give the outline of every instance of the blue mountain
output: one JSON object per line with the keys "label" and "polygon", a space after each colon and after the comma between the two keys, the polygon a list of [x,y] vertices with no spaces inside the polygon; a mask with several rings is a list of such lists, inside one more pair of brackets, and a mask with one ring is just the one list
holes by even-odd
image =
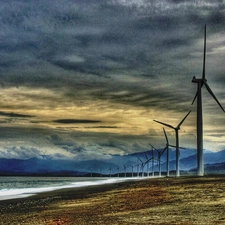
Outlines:
{"label": "blue mountain", "polygon": [[[74,175],[75,174],[99,173],[104,174],[109,174],[124,173],[124,171],[129,172],[140,170],[142,165],[141,161],[145,162],[154,156],[157,160],[158,156],[155,151],[153,156],[151,151],[147,151],[145,152],[141,152],[124,155],[111,155],[111,158],[106,160],[92,160],[82,161],[53,159],[49,156],[41,156],[40,158],[20,159],[10,159],[0,158],[0,175],[9,174],[57,174],[61,173]],[[206,151],[204,154],[204,159],[205,167],[207,171],[225,171],[225,150],[217,152],[212,152]],[[192,149],[186,149],[180,151],[180,170],[187,171],[195,171],[197,165],[197,161],[196,150]],[[170,157],[169,164],[170,170],[176,170],[176,163],[175,159],[176,157],[175,150],[170,149]],[[161,165],[162,171],[166,171],[166,151],[161,157]],[[158,172],[158,163],[156,159],[154,165],[154,170]],[[152,162],[150,160],[148,165],[150,171],[152,168]],[[147,165],[145,165],[144,170],[147,171]]]}

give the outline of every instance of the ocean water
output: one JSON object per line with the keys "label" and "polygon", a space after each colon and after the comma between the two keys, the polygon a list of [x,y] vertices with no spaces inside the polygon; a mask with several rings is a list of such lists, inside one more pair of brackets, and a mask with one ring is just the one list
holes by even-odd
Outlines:
{"label": "ocean water", "polygon": [[118,182],[125,179],[119,178],[112,178],[90,177],[0,177],[0,201],[3,200],[17,198],[22,198],[37,194],[37,193],[51,191],[59,189],[76,187],[80,187],[93,185],[97,185],[109,183]]}

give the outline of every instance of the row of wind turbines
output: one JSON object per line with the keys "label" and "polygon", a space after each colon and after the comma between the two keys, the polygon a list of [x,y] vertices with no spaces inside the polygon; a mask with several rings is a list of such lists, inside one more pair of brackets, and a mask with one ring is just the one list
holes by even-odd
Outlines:
{"label": "row of wind turbines", "polygon": [[[203,65],[203,69],[202,76],[201,78],[197,78],[194,76],[192,80],[193,83],[197,83],[197,92],[192,102],[192,106],[197,97],[197,118],[196,116],[197,122],[197,171],[197,175],[200,176],[204,176],[204,169],[203,148],[203,127],[202,106],[202,93],[201,91],[203,86],[205,86],[207,90],[215,100],[222,110],[225,112],[224,108],[222,106],[216,97],[207,83],[207,80],[205,74],[206,52],[206,26],[205,24],[204,35],[204,44]],[[180,155],[179,150],[180,149],[179,144],[179,131],[182,124],[191,112],[192,111],[189,111],[186,116],[182,119],[180,123],[175,127],[171,125],[157,120],[153,120],[153,121],[163,125],[170,128],[174,129],[176,138],[176,177],[180,176],[179,163],[179,159]],[[169,149],[167,147],[167,156],[168,154]],[[167,159],[167,165],[168,163],[168,157]],[[167,142],[168,144],[168,140],[167,138]],[[168,172],[168,167],[167,170]]]}
{"label": "row of wind turbines", "polygon": [[[196,122],[197,128],[197,176],[204,176],[204,169],[203,146],[203,127],[202,104],[202,87],[205,86],[207,90],[217,103],[224,113],[225,111],[224,109],[212,91],[207,82],[205,71],[206,57],[206,26],[205,24],[204,33],[204,45],[203,62],[203,66],[202,77],[200,78],[193,77],[192,82],[197,84],[197,91],[191,104],[192,106],[197,98],[197,117],[196,115],[197,124]],[[140,166],[142,173],[142,177],[144,173],[144,168],[146,165],[149,166],[149,162],[152,161],[152,176],[154,176],[154,162],[157,161],[159,169],[158,173],[161,177],[161,157],[166,150],[167,154],[167,160],[166,164],[167,170],[167,175],[168,177],[170,172],[169,167],[169,147],[172,147],[176,149],[176,177],[180,177],[180,149],[183,149],[179,145],[179,131],[181,126],[185,120],[192,111],[189,111],[176,127],[170,124],[156,120],[153,121],[160,124],[172,129],[175,131],[176,145],[170,145],[168,139],[165,129],[163,127],[163,131],[166,139],[166,147],[160,151],[156,149],[150,144],[152,148],[152,157],[148,159],[147,154],[145,160],[138,158],[140,162]],[[154,156],[153,150],[157,151],[159,157],[155,158]],[[126,177],[126,170],[127,166],[124,165],[124,173]],[[139,168],[137,168],[137,172],[137,176],[139,176]],[[132,177],[133,175],[133,165],[132,166]],[[112,170],[110,166],[110,175]],[[139,167],[139,165],[137,162],[137,167]],[[148,168],[147,173],[149,177]],[[119,171],[118,174],[119,177]]]}
{"label": "row of wind turbines", "polygon": [[[136,173],[136,177],[146,177],[144,176],[150,177],[150,176],[154,177],[156,172],[160,178],[162,174],[161,165],[162,162],[161,157],[165,151],[167,152],[166,161],[166,176],[170,176],[169,159],[169,147],[176,148],[176,146],[170,144],[165,130],[163,127],[163,129],[166,141],[166,145],[164,149],[163,150],[159,150],[149,143],[152,149],[147,152],[149,152],[149,154],[151,150],[151,156],[150,158],[146,151],[145,153],[144,151],[144,158],[140,156],[136,156],[137,160],[137,162],[132,164],[133,165],[128,165],[124,164],[122,165],[123,170],[119,170],[122,168],[121,167],[120,165],[118,165],[116,170],[113,171],[117,173],[112,173],[113,169],[112,170],[111,164],[108,170],[109,172],[109,176],[127,177],[128,172],[129,176],[134,177]],[[158,173],[155,169],[155,167],[158,167]],[[130,172],[130,169],[129,171],[127,170],[129,167],[132,168]],[[158,153],[156,158],[154,152]],[[134,167],[136,167],[136,172],[134,171]],[[180,149],[185,149],[181,147],[180,147]],[[156,166],[155,164],[155,160],[157,164]],[[151,161],[151,166],[149,166],[149,165]],[[148,166],[147,167],[147,168],[144,167]],[[151,169],[151,174],[150,172]]]}

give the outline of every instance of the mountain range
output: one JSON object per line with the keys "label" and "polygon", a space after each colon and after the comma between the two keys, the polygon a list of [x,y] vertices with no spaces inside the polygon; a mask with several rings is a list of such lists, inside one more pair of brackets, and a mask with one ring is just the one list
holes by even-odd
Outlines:
{"label": "mountain range", "polygon": [[[92,160],[82,161],[59,159],[52,159],[51,157],[44,155],[39,158],[19,159],[10,159],[0,158],[0,175],[71,175],[82,176],[86,174],[100,174],[105,175],[123,173],[131,173],[133,169],[134,174],[138,171],[141,172],[142,167],[140,166],[144,165],[144,172],[152,172],[152,162],[151,158],[154,157],[154,171],[158,172],[158,156],[156,152],[148,151],[124,155],[112,155],[108,160]],[[204,157],[205,173],[221,173],[225,172],[225,150],[217,152],[204,151]],[[197,162],[196,149],[182,149],[180,152],[180,170],[184,172],[190,172],[195,173]],[[175,150],[170,150],[170,155],[169,166],[171,171],[174,171],[176,166],[175,155]],[[160,157],[162,171],[166,171],[166,152]],[[144,163],[148,160],[149,160],[148,166]]]}

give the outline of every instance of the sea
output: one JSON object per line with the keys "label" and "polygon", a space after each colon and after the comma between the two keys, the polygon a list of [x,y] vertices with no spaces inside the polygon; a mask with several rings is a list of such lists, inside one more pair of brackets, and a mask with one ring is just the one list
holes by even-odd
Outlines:
{"label": "sea", "polygon": [[111,178],[103,177],[28,177],[22,176],[20,177],[4,176],[0,178],[0,201],[3,200],[28,197],[39,193],[44,192],[52,191],[60,189],[68,188],[83,187],[93,185],[98,185],[110,183],[120,182],[126,180],[125,178],[115,178],[109,177]]}

